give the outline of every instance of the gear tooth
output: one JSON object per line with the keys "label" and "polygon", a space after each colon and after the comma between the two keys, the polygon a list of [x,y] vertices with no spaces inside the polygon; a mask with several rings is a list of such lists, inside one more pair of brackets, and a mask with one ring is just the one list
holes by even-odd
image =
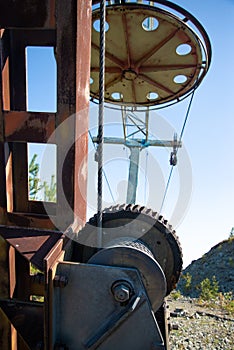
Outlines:
{"label": "gear tooth", "polygon": [[115,205],[111,207],[111,212],[115,211],[117,207],[117,205]]}
{"label": "gear tooth", "polygon": [[133,211],[135,212],[139,212],[139,205],[134,205],[132,208]]}
{"label": "gear tooth", "polygon": [[110,212],[114,212],[118,211],[119,207],[118,203],[117,205],[113,206],[112,207],[112,211]]}
{"label": "gear tooth", "polygon": [[[168,229],[171,231],[169,232],[173,232],[173,228],[171,224],[168,224]],[[174,230],[174,232],[175,232],[175,231]]]}
{"label": "gear tooth", "polygon": [[90,218],[88,222],[84,227],[82,230],[84,230],[87,226],[91,227],[90,226],[94,227],[97,226],[97,215],[96,214],[91,218]]}
{"label": "gear tooth", "polygon": [[125,210],[129,211],[130,209],[131,211],[132,204],[127,204]]}
{"label": "gear tooth", "polygon": [[151,209],[147,208],[145,208],[144,212],[146,213],[144,214],[150,215],[154,214],[153,213]]}
{"label": "gear tooth", "polygon": [[122,204],[120,205],[119,206],[119,210],[122,210],[120,211],[125,210],[126,206],[126,204]]}
{"label": "gear tooth", "polygon": [[158,219],[159,217],[159,215],[157,211],[155,211],[151,210],[151,217],[152,215],[154,219]]}
{"label": "gear tooth", "polygon": [[164,222],[164,219],[162,215],[159,215],[158,217],[158,221],[163,222]]}
{"label": "gear tooth", "polygon": [[96,222],[97,220],[97,214],[96,214],[91,218],[90,218],[89,222]]}
{"label": "gear tooth", "polygon": [[142,213],[142,212],[145,213],[145,209],[147,209],[143,206],[142,206],[140,207],[139,208],[139,212]]}

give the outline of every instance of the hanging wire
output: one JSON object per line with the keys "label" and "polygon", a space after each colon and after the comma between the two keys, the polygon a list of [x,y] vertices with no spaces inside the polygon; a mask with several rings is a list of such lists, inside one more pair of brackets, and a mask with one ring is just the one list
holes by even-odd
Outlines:
{"label": "hanging wire", "polygon": [[98,156],[98,187],[97,210],[97,224],[98,228],[97,237],[97,244],[99,248],[102,247],[102,243],[103,239],[102,234],[102,208],[103,186],[103,150],[104,142],[103,131],[104,125],[103,127],[104,121],[104,96],[105,74],[105,34],[106,12],[106,0],[100,0],[100,45],[99,64],[100,68],[99,73],[99,107],[98,130],[98,148],[97,152]]}
{"label": "hanging wire", "polygon": [[148,151],[146,151],[146,155],[145,166],[145,177],[144,192],[144,202],[146,206],[146,198],[147,184],[147,180],[148,164]]}
{"label": "hanging wire", "polygon": [[[182,138],[184,133],[185,127],[187,122],[191,107],[192,103],[194,97],[195,89],[194,89],[192,94],[191,95],[190,101],[188,107],[185,118],[181,131],[178,144],[182,141]],[[172,164],[170,171],[167,183],[164,194],[161,206],[159,212],[161,213],[165,203],[165,201],[168,191],[174,167]],[[178,145],[175,151],[175,154],[176,156],[179,148]]]}
{"label": "hanging wire", "polygon": [[[108,178],[104,169],[104,166],[102,169],[103,174],[107,184],[110,194],[114,203],[116,203],[116,200],[114,198],[113,192],[112,192],[110,184],[108,180]],[[97,153],[97,147],[96,147],[94,142],[93,139],[92,135],[90,131],[90,129],[88,132],[94,148]]]}
{"label": "hanging wire", "polygon": [[106,174],[104,170],[103,169],[103,174],[107,184],[110,194],[114,203],[116,204],[116,202],[114,198],[113,193],[111,189],[111,187]]}

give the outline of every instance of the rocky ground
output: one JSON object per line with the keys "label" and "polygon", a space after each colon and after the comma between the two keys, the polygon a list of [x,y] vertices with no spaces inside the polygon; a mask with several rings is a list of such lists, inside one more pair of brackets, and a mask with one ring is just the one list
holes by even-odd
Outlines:
{"label": "rocky ground", "polygon": [[234,350],[234,317],[221,310],[211,309],[199,306],[196,299],[182,297],[177,300],[168,299],[169,311],[171,315],[170,320],[171,324],[174,329],[170,331],[170,350],[209,350]]}

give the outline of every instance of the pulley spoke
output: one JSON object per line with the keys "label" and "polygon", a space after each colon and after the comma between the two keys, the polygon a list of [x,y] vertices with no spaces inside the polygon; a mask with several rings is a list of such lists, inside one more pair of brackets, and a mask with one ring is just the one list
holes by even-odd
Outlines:
{"label": "pulley spoke", "polygon": [[151,85],[157,88],[159,88],[170,94],[174,94],[174,92],[165,86],[158,82],[157,82],[143,74],[139,74],[138,78],[142,79]]}
{"label": "pulley spoke", "polygon": [[[123,62],[114,55],[113,54],[108,52],[109,51],[105,51],[105,57],[114,63],[118,66],[123,69],[125,68],[125,63]],[[99,52],[100,52],[100,47],[94,43],[92,41],[92,48]]]}
{"label": "pulley spoke", "polygon": [[169,65],[164,65],[146,66],[141,66],[139,69],[139,73],[157,72],[169,71],[176,70],[181,70],[191,68],[196,68],[200,69],[201,67],[196,64],[167,64]]}
{"label": "pulley spoke", "polygon": [[159,43],[145,54],[135,63],[134,67],[135,69],[138,68],[151,57],[158,51],[167,43],[175,36],[179,29],[176,30],[172,32],[165,38]]}

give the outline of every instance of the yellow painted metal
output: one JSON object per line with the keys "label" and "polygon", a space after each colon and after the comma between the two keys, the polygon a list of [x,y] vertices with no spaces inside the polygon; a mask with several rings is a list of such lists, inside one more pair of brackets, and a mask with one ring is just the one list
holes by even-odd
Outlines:
{"label": "yellow painted metal", "polygon": [[[198,37],[188,25],[180,18],[173,14],[159,8],[142,5],[125,4],[125,5],[107,7],[106,20],[106,50],[105,101],[121,105],[150,106],[162,104],[177,100],[188,93],[194,87],[206,68],[204,64],[204,49]],[[99,19],[100,13],[97,9],[93,14],[91,65],[91,95],[93,99],[98,98],[99,88]]]}

